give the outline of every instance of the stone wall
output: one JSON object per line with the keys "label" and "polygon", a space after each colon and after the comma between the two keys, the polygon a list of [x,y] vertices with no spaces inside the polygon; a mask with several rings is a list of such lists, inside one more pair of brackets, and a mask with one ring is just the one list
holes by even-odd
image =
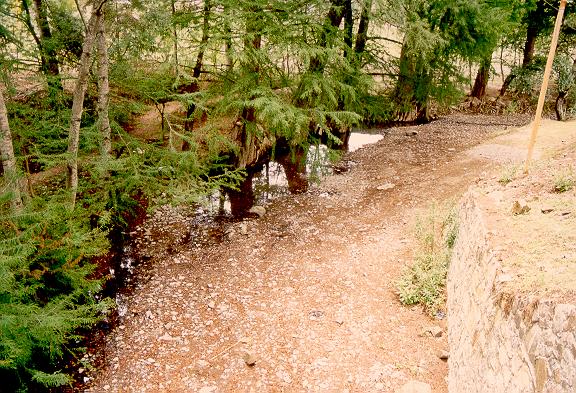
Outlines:
{"label": "stone wall", "polygon": [[562,298],[539,298],[537,294],[528,294],[507,290],[505,283],[511,279],[509,271],[503,272],[497,239],[494,235],[487,197],[476,191],[470,191],[464,198],[461,206],[459,237],[456,243],[448,277],[448,337],[450,349],[448,386],[451,393],[494,392],[516,393],[531,392],[576,392],[576,305],[563,303]]}

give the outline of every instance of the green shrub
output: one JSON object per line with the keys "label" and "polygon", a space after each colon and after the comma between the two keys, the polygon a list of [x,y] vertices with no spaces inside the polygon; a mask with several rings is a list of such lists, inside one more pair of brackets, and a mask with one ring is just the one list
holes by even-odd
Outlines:
{"label": "green shrub", "polygon": [[572,169],[564,172],[557,175],[554,182],[554,191],[560,193],[569,191],[573,188],[576,183],[576,178],[573,173]]}
{"label": "green shrub", "polygon": [[68,384],[71,378],[61,371],[62,367],[61,361],[79,350],[74,344],[79,329],[89,327],[105,315],[112,303],[108,300],[97,301],[93,296],[101,290],[101,281],[89,278],[95,268],[90,262],[91,258],[105,253],[108,248],[106,233],[98,228],[90,228],[88,217],[79,210],[72,212],[57,196],[46,200],[37,198],[29,202],[24,211],[16,215],[4,215],[0,217],[0,288],[0,374],[8,390],[23,391],[32,386],[48,388]]}
{"label": "green shrub", "polygon": [[406,268],[397,284],[397,288],[400,300],[404,305],[411,305],[420,304],[432,315],[444,308],[445,300],[445,285],[451,252],[457,238],[458,228],[455,210],[451,209],[442,219],[434,208],[429,216],[418,221],[416,229],[417,247],[412,265]]}

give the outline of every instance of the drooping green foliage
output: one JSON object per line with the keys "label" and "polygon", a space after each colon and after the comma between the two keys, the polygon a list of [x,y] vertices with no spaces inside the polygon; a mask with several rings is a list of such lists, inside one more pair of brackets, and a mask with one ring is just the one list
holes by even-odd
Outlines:
{"label": "drooping green foliage", "polygon": [[508,19],[511,11],[503,2],[497,2],[480,0],[470,1],[458,0],[430,1],[422,1],[399,2],[402,6],[396,5],[400,11],[398,22],[404,33],[404,38],[399,63],[399,76],[396,86],[395,95],[399,111],[406,119],[415,116],[418,121],[427,121],[430,117],[429,111],[430,101],[449,104],[459,97],[459,92],[466,81],[458,65],[459,61],[479,63],[492,53],[501,33],[501,29]]}
{"label": "drooping green foliage", "polygon": [[78,217],[78,212],[72,212],[55,196],[49,199],[36,198],[28,202],[25,210],[17,215],[7,215],[7,210],[0,218],[0,302],[0,373],[7,386],[14,388],[23,387],[29,379],[43,386],[57,386],[69,382],[69,378],[61,372],[65,365],[61,363],[66,346],[75,339],[78,329],[88,327],[104,315],[111,304],[107,301],[96,301],[94,295],[101,289],[101,281],[88,278],[95,267],[89,263],[90,258],[104,253],[107,249],[106,233],[98,228],[90,228],[86,217]]}

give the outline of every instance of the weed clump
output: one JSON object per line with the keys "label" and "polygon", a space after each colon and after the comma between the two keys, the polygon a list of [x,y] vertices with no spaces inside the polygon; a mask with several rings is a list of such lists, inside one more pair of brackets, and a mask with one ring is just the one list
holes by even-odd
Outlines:
{"label": "weed clump", "polygon": [[561,193],[569,191],[574,188],[574,186],[576,183],[576,177],[573,172],[570,167],[570,170],[563,172],[556,176],[554,184],[554,192]]}
{"label": "weed clump", "polygon": [[414,263],[406,268],[397,284],[397,288],[400,300],[404,305],[412,305],[421,304],[427,312],[433,315],[440,311],[444,308],[446,298],[445,293],[445,288],[449,262],[458,232],[457,216],[454,208],[449,209],[441,215],[434,207],[427,216],[418,220],[416,227],[417,246],[415,252]]}

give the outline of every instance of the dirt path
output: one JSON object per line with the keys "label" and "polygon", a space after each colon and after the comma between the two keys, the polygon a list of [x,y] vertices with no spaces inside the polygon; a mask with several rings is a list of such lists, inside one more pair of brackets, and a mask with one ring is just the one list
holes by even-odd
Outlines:
{"label": "dirt path", "polygon": [[[88,392],[394,392],[408,381],[414,379],[430,384],[433,392],[446,392],[447,364],[438,358],[438,352],[447,349],[445,334],[440,337],[420,336],[424,328],[435,325],[445,328],[444,321],[431,319],[418,308],[407,308],[400,305],[395,294],[395,283],[404,265],[410,262],[413,246],[412,230],[416,215],[427,210],[434,203],[454,199],[479,178],[488,175],[497,164],[491,152],[500,159],[508,156],[491,147],[466,150],[512,126],[527,121],[525,117],[452,116],[428,125],[387,130],[384,140],[345,156],[353,167],[348,173],[332,176],[306,194],[283,198],[272,204],[263,218],[233,225],[224,241],[212,247],[191,248],[155,261],[148,279],[142,281],[128,301],[128,310],[121,323],[109,337],[105,348],[106,366],[97,376]],[[393,189],[378,190],[378,185],[395,184]]]}

